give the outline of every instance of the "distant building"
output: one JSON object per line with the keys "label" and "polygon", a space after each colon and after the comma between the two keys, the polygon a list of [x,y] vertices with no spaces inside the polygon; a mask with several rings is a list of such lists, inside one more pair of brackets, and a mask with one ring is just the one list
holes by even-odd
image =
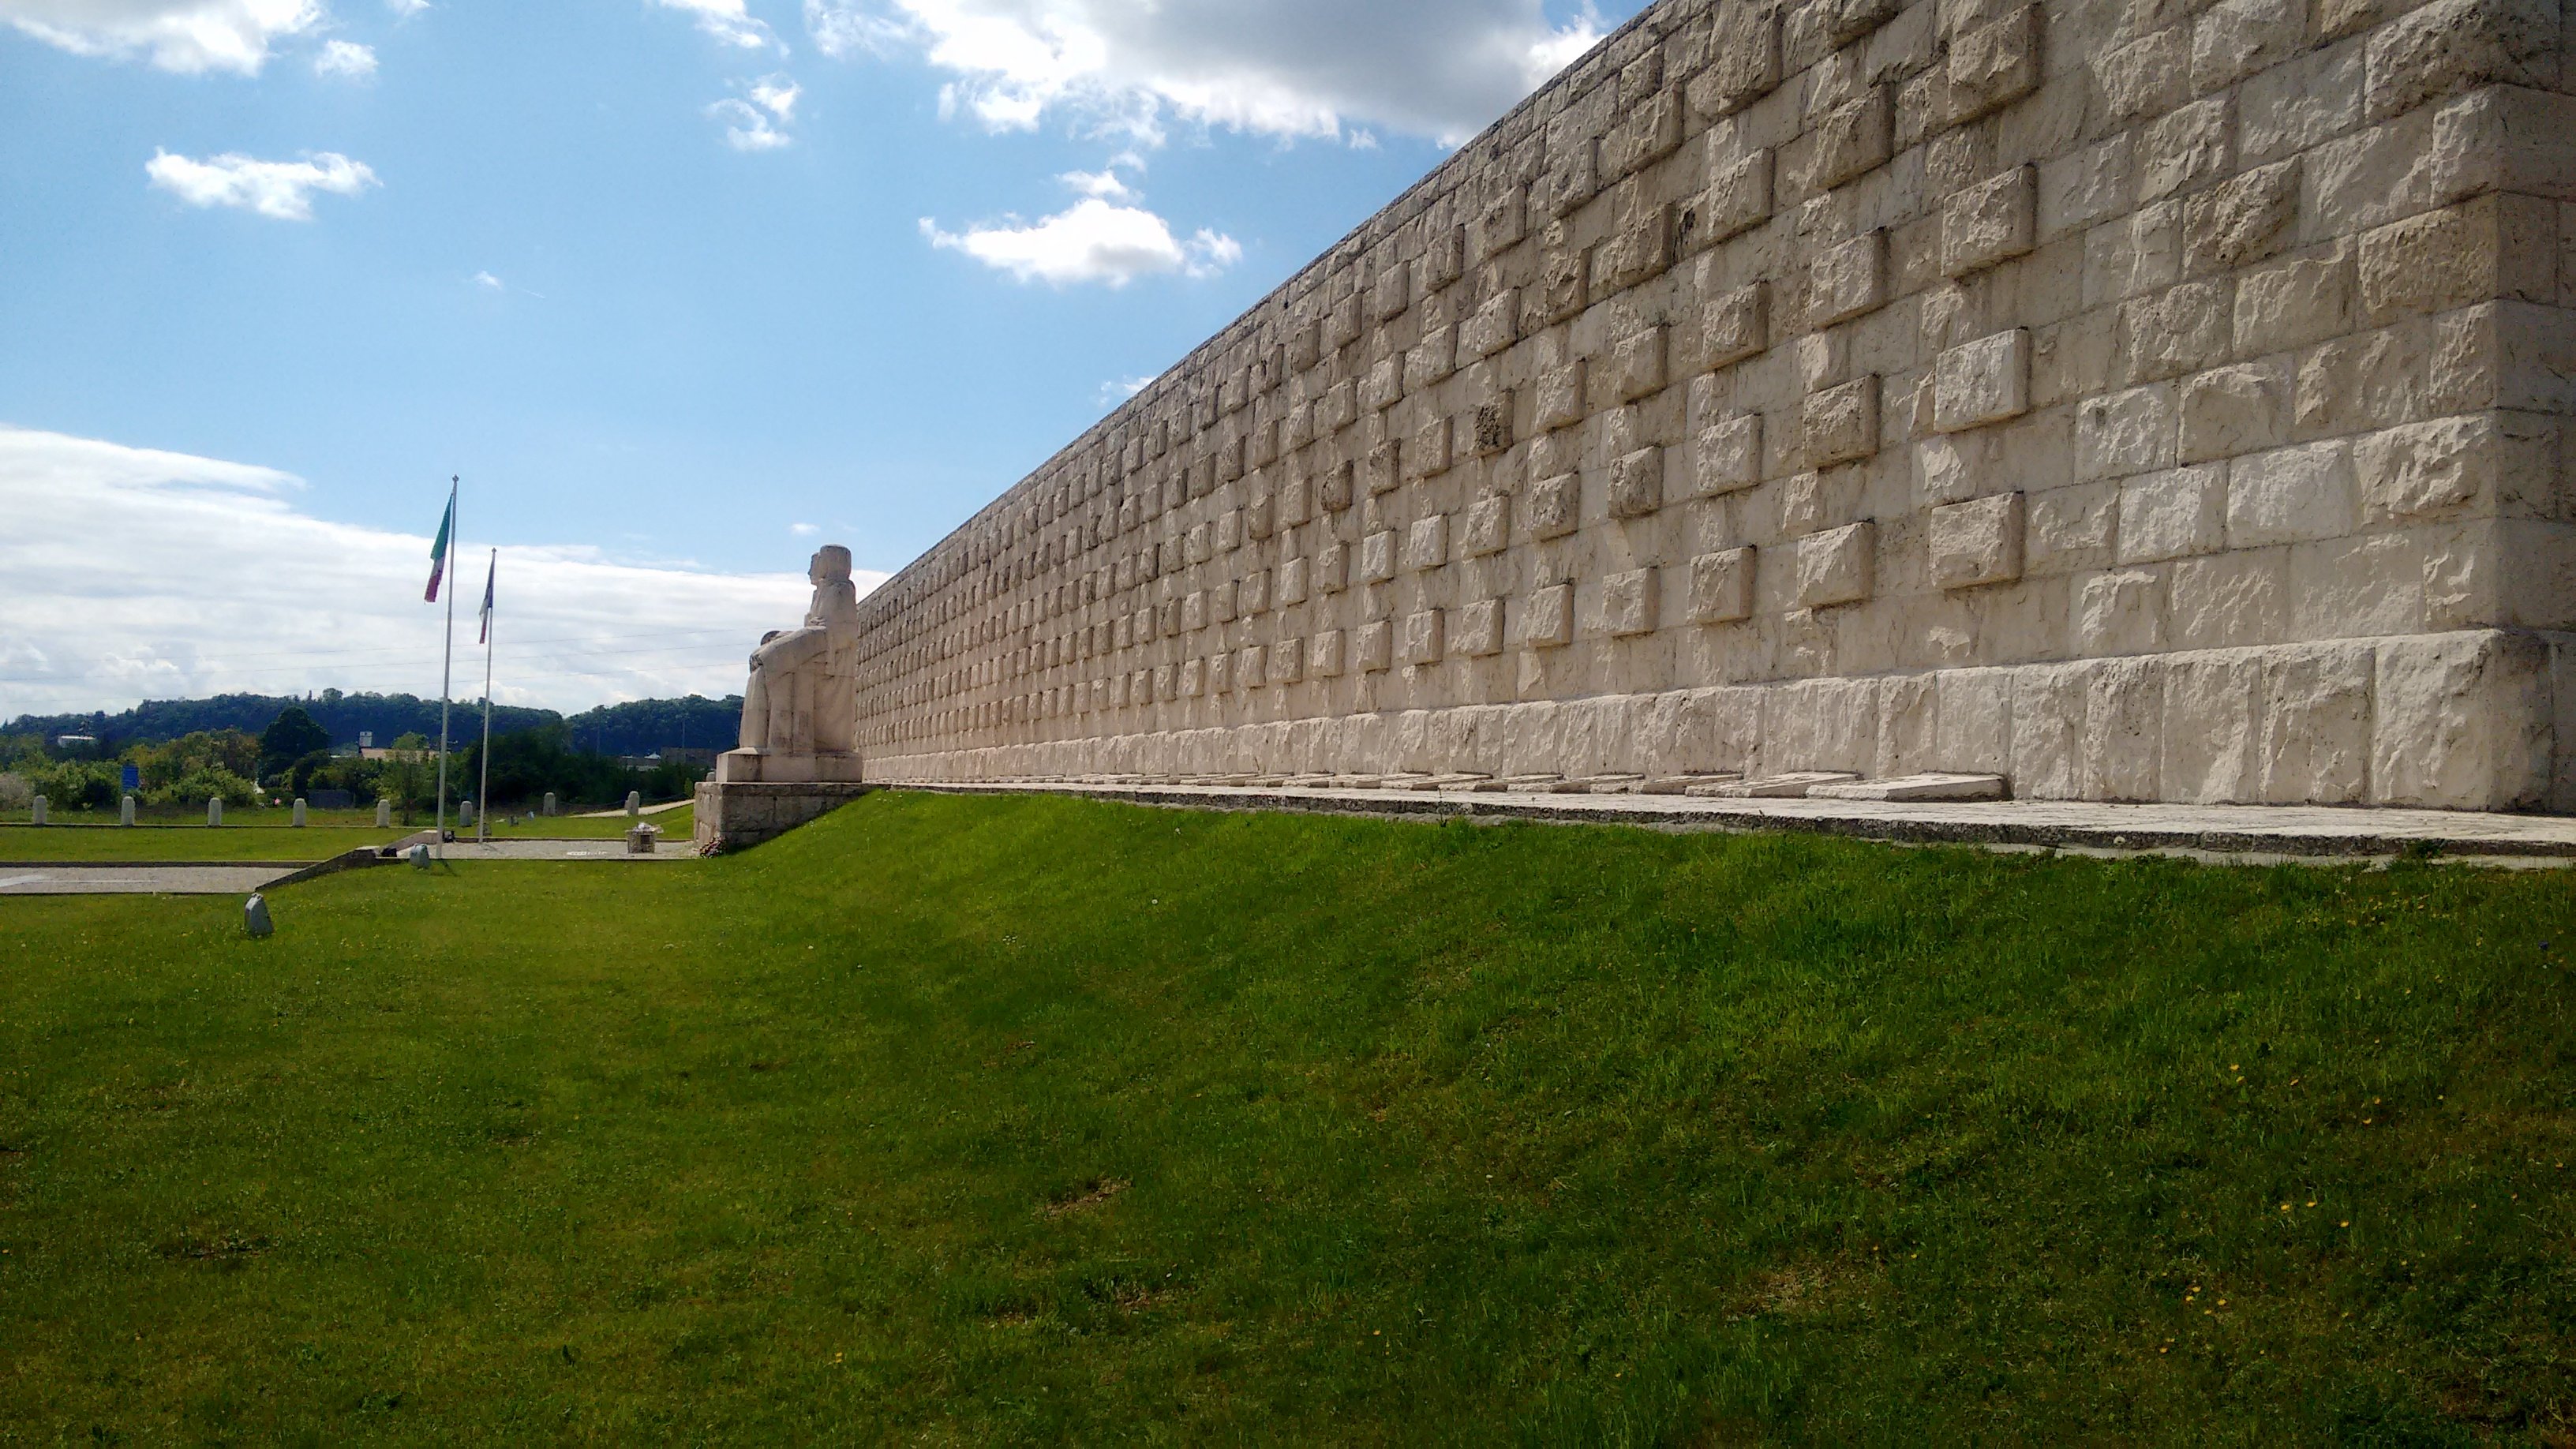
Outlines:
{"label": "distant building", "polygon": [[99,744],[96,736],[76,734],[65,734],[55,737],[55,745],[56,749],[94,748]]}

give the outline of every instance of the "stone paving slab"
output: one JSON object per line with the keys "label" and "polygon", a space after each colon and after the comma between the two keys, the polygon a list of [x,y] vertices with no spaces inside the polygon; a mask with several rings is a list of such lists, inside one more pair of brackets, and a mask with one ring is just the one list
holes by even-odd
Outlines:
{"label": "stone paving slab", "polygon": [[2278,857],[2382,857],[2429,849],[2441,854],[2576,862],[2576,817],[2418,810],[2283,806],[2128,805],[2053,801],[1925,802],[1514,793],[1461,794],[1422,790],[1022,783],[923,783],[890,788],[971,794],[1054,793],[1148,804],[1212,809],[1313,811],[1401,817],[1511,819],[1721,830],[1793,830],[1897,841]]}
{"label": "stone paving slab", "polygon": [[190,895],[246,895],[294,873],[297,867],[269,865],[173,865],[157,863],[135,863],[111,866],[50,864],[40,867],[0,867],[0,896],[127,894]]}
{"label": "stone paving slab", "polygon": [[698,859],[688,836],[664,836],[651,855],[630,855],[623,838],[576,840],[517,840],[478,842],[463,840],[449,843],[444,849],[447,861],[527,861],[604,860],[646,862],[665,862]]}

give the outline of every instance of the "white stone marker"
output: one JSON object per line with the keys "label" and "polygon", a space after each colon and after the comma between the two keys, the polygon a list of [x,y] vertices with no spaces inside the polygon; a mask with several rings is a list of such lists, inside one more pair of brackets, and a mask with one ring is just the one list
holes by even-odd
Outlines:
{"label": "white stone marker", "polygon": [[542,814],[549,818],[555,816],[558,812],[558,803],[556,794],[548,791],[544,796],[542,808]]}
{"label": "white stone marker", "polygon": [[133,826],[136,822],[136,801],[132,795],[122,796],[120,810],[120,825],[125,826]]}
{"label": "white stone marker", "polygon": [[630,791],[627,797],[625,806],[627,815],[630,819],[639,818],[641,810],[641,797],[639,791]]}
{"label": "white stone marker", "polygon": [[261,894],[252,894],[245,905],[245,926],[248,935],[253,938],[265,938],[273,934],[273,920]]}
{"label": "white stone marker", "polygon": [[48,797],[39,793],[32,798],[32,824],[44,827],[48,822]]}
{"label": "white stone marker", "polygon": [[460,801],[459,810],[459,824],[461,828],[469,828],[474,826],[476,805],[471,799]]}
{"label": "white stone marker", "polygon": [[391,817],[392,807],[390,800],[379,799],[376,809],[375,826],[380,829],[390,828],[392,821]]}
{"label": "white stone marker", "polygon": [[220,796],[209,797],[207,808],[207,827],[220,827],[223,823],[223,803]]}
{"label": "white stone marker", "polygon": [[293,802],[291,824],[293,828],[304,828],[307,824],[307,800],[297,797]]}

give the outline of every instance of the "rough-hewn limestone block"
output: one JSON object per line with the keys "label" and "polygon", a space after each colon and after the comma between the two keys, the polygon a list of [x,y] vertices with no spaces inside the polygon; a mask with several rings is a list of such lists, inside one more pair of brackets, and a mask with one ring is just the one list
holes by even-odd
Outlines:
{"label": "rough-hewn limestone block", "polygon": [[1506,288],[1490,298],[1459,326],[1458,348],[1469,361],[1481,360],[1503,351],[1519,340],[1520,298],[1518,290]]}
{"label": "rough-hewn limestone block", "polygon": [[1585,405],[1586,362],[1579,358],[1543,372],[1538,380],[1536,393],[1537,427],[1542,433],[1579,425],[1588,414]]}
{"label": "rough-hewn limestone block", "polygon": [[1945,120],[1954,126],[1974,120],[2032,93],[2039,85],[2042,69],[2040,8],[2030,5],[1952,37],[1948,59]]}
{"label": "rough-hewn limestone block", "polygon": [[1664,453],[1660,447],[1649,447],[1632,451],[1618,458],[1613,466],[1609,491],[1609,512],[1614,519],[1636,519],[1651,516],[1663,506]]}
{"label": "rough-hewn limestone block", "polygon": [[1283,560],[1277,572],[1277,601],[1280,607],[1287,608],[1305,603],[1311,595],[1310,575],[1311,561],[1301,557]]}
{"label": "rough-hewn limestone block", "polygon": [[[1524,235],[1526,194],[1522,187],[1512,186],[1500,190],[1488,200],[1467,225],[1467,250],[1475,265],[1484,265],[1519,243]],[[1311,360],[1299,366],[1313,365]]]}
{"label": "rough-hewn limestone block", "polygon": [[1748,414],[1723,421],[1699,431],[1692,448],[1695,487],[1699,496],[1710,497],[1744,490],[1762,481],[1762,420],[1760,414]]}
{"label": "rough-hewn limestone block", "polygon": [[2559,8],[2542,0],[2437,0],[2374,32],[2368,44],[2366,110],[2371,119],[2383,119],[2445,95],[2490,82],[2527,86],[2549,86],[2558,83],[2553,51],[2559,37]]}
{"label": "rough-hewn limestone block", "polygon": [[2550,510],[2555,487],[2557,429],[2552,419],[2522,413],[2481,413],[2410,424],[2356,439],[2354,454],[2365,520],[2375,524],[2501,513],[2540,516]]}
{"label": "rough-hewn limestone block", "polygon": [[1700,311],[1698,371],[1710,371],[1758,355],[1768,348],[1768,286],[1762,282],[1720,293],[1704,304]]}
{"label": "rough-hewn limestone block", "polygon": [[1540,587],[1532,592],[1524,606],[1521,643],[1526,648],[1540,649],[1565,647],[1573,642],[1573,586],[1570,582]]}
{"label": "rough-hewn limestone block", "polygon": [[1609,372],[1612,399],[1620,403],[1634,402],[1660,391],[1666,386],[1667,329],[1658,325],[1641,329],[1620,339],[1612,350]]}
{"label": "rough-hewn limestone block", "polygon": [[1876,529],[1872,522],[1862,522],[1797,539],[1794,554],[1794,593],[1800,607],[1813,608],[1856,602],[1871,597],[1875,587]]}
{"label": "rough-hewn limestone block", "polygon": [[2118,315],[2123,381],[2141,383],[2174,377],[2227,355],[2232,326],[2230,284],[2222,280],[2182,284],[2155,296],[2123,303]]}
{"label": "rough-hewn limestone block", "polygon": [[1884,232],[1874,231],[1821,252],[1809,267],[1808,287],[1810,324],[1821,329],[1875,310],[1886,303],[1886,240]]}
{"label": "rough-hewn limestone block", "polygon": [[2148,653],[2163,647],[2163,592],[2161,576],[2140,570],[2124,569],[2087,576],[2077,581],[2071,630],[2075,652],[2092,657]]}
{"label": "rough-hewn limestone block", "polygon": [[2119,498],[2117,559],[2121,564],[2140,564],[2214,552],[2225,545],[2229,496],[2225,469],[2212,467],[2185,467],[2138,476],[2122,482]]}
{"label": "rough-hewn limestone block", "polygon": [[2261,802],[2361,803],[2367,785],[2371,743],[2375,651],[2367,645],[2299,645],[2261,653],[2261,732],[2255,765],[2253,797]]}
{"label": "rough-hewn limestone block", "polygon": [[1592,249],[1578,245],[1566,224],[1561,222],[1550,225],[1542,245],[1543,268],[1540,294],[1543,317],[1551,324],[1566,321],[1583,311],[1591,302]]}
{"label": "rough-hewn limestone block", "polygon": [[1658,626],[1659,592],[1656,569],[1649,567],[1604,576],[1602,603],[1604,632],[1613,637],[1631,637],[1653,633]]}
{"label": "rough-hewn limestone block", "polygon": [[1449,520],[1446,514],[1435,514],[1411,523],[1405,536],[1401,562],[1404,571],[1419,572],[1440,568],[1449,562]]}
{"label": "rough-hewn limestone block", "polygon": [[1458,338],[1458,329],[1454,326],[1441,326],[1426,331],[1421,341],[1405,353],[1402,381],[1403,391],[1408,394],[1421,392],[1452,375],[1456,369]]}
{"label": "rough-hewn limestone block", "polygon": [[1893,135],[1893,106],[1887,87],[1870,86],[1857,98],[1826,112],[1815,120],[1812,130],[1813,149],[1808,189],[1821,190],[1833,188],[1886,164],[1891,155]]}
{"label": "rough-hewn limestone block", "polygon": [[2201,803],[2241,802],[2251,797],[2259,744],[2258,705],[2260,670],[2256,657],[2235,651],[2174,655],[2163,672],[2158,789],[2162,798]]}
{"label": "rough-hewn limestone block", "polygon": [[2337,538],[2352,532],[2358,518],[2357,489],[2348,444],[2339,439],[2235,459],[2228,467],[2227,539],[2232,546],[2239,548]]}
{"label": "rough-hewn limestone block", "polygon": [[2362,234],[2357,245],[2360,298],[2365,321],[2388,322],[2412,314],[2437,312],[2500,298],[2550,302],[2556,295],[2557,218],[2554,204],[2533,198],[2493,194],[2390,224]]}
{"label": "rough-hewn limestone block", "polygon": [[1357,668],[1364,673],[1385,672],[1392,668],[1394,626],[1392,620],[1377,620],[1362,624],[1353,632],[1353,651]]}
{"label": "rough-hewn limestone block", "polygon": [[1503,552],[1509,543],[1509,498],[1498,494],[1477,499],[1467,509],[1459,543],[1459,555],[1464,558],[1483,558]]}
{"label": "rough-hewn limestone block", "polygon": [[2373,804],[2515,809],[2542,803],[2550,780],[2547,718],[2548,659],[2545,646],[2534,636],[2495,631],[2382,641],[2376,652],[2371,790]]}
{"label": "rough-hewn limestone block", "polygon": [[1488,457],[1507,451],[1513,444],[1514,438],[1512,422],[1513,394],[1506,388],[1478,405],[1475,414],[1474,447],[1478,457]]}
{"label": "rough-hewn limestone block", "polygon": [[2190,464],[2277,448],[2289,439],[2292,380],[2285,362],[2274,360],[2215,369],[2188,378],[2182,385],[2180,401],[2180,458]]}
{"label": "rough-hewn limestone block", "polygon": [[1747,546],[1700,555],[1690,562],[1689,618],[1695,624],[1710,625],[1742,621],[1753,616],[1755,549]]}
{"label": "rough-hewn limestone block", "polygon": [[2025,165],[1952,195],[1943,204],[1941,214],[1942,263],[1945,274],[1956,277],[1981,271],[2032,251],[2036,241],[2037,169]]}
{"label": "rough-hewn limestone block", "polygon": [[1929,514],[1928,537],[1934,582],[1942,589],[1953,590],[2013,581],[2021,576],[2024,567],[2025,501],[2021,493],[2009,493],[1931,509]]}
{"label": "rough-hewn limestone block", "polygon": [[1345,663],[1345,637],[1342,630],[1331,629],[1318,632],[1308,640],[1308,673],[1318,679],[1338,678],[1343,674]]}
{"label": "rough-hewn limestone block", "polygon": [[2114,478],[2171,467],[2177,460],[2176,404],[2173,390],[2168,384],[2135,388],[2085,400],[2077,410],[2075,440],[2075,475],[2083,479]]}
{"label": "rough-hewn limestone block", "polygon": [[2183,213],[2185,271],[2195,274],[2226,270],[2272,256],[2289,244],[2297,214],[2300,180],[2299,164],[2294,160],[2252,170],[2186,200]]}
{"label": "rough-hewn limestone block", "polygon": [[1635,206],[1616,232],[1600,247],[1599,280],[1613,292],[1635,287],[1669,270],[1675,258],[1678,234],[1677,208],[1668,202]]}
{"label": "rough-hewn limestone block", "polygon": [[1292,637],[1279,640],[1269,646],[1267,662],[1267,682],[1273,685],[1293,684],[1302,681],[1304,674],[1305,656],[1304,641]]}
{"label": "rough-hewn limestone block", "polygon": [[1372,584],[1384,583],[1393,579],[1397,571],[1397,536],[1391,529],[1367,535],[1361,542],[1361,572],[1364,582]]}
{"label": "rough-hewn limestone block", "polygon": [[1455,652],[1464,657],[1479,658],[1500,654],[1505,647],[1503,602],[1497,598],[1472,602],[1456,611],[1456,623],[1449,641]]}
{"label": "rough-hewn limestone block", "polygon": [[1937,359],[1934,394],[1934,427],[1942,432],[1959,432],[2008,420],[2029,411],[2030,333],[2018,327],[1943,351]]}
{"label": "rough-hewn limestone block", "polygon": [[1768,221],[1774,212],[1774,153],[1765,146],[1712,169],[1711,179],[1697,206],[1691,240],[1696,244],[1709,245],[1728,240]]}
{"label": "rough-hewn limestone block", "polygon": [[1710,65],[1691,82],[1688,98],[1693,109],[1707,115],[1722,117],[1738,112],[1778,87],[1782,79],[1781,12],[1769,7],[1731,6],[1721,9],[1709,52]]}
{"label": "rough-hewn limestone block", "polygon": [[1542,540],[1563,537],[1575,531],[1579,523],[1580,480],[1577,474],[1565,474],[1543,480],[1532,486],[1525,500],[1524,534],[1533,539]]}
{"label": "rough-hewn limestone block", "polygon": [[1818,468],[1868,457],[1879,447],[1879,378],[1867,374],[1848,383],[1811,394],[1804,401],[1801,417],[1804,453],[1808,467]]}
{"label": "rough-hewn limestone block", "polygon": [[1330,595],[1344,591],[1348,585],[1349,563],[1349,550],[1347,545],[1334,542],[1326,544],[1317,551],[1314,562],[1315,588],[1321,593]]}

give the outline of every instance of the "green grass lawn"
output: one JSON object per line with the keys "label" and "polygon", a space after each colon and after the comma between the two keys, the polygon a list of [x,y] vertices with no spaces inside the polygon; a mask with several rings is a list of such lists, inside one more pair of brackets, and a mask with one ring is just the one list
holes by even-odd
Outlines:
{"label": "green grass lawn", "polygon": [[[0,861],[248,861],[311,862],[356,848],[383,844],[429,826],[427,822],[379,830],[372,825],[372,812],[333,812],[329,820],[316,817],[302,830],[259,815],[254,823],[208,828],[201,823],[141,825],[128,829],[108,825],[0,825]],[[505,817],[491,822],[491,839],[608,839],[622,836],[629,824],[622,815],[612,819],[530,818],[511,826]],[[647,818],[662,831],[665,846],[688,839],[693,829],[693,806]],[[458,828],[459,839],[474,839],[472,828]]]}
{"label": "green grass lawn", "polygon": [[884,794],[760,849],[684,872],[541,864],[358,872],[279,892],[275,938],[243,940],[237,900],[8,899],[0,911],[0,1436],[35,1440],[1580,1443],[2565,1443],[2576,1419],[2570,878],[2445,866],[2243,869],[1884,847],[1826,839],[1162,812],[1082,801]]}

